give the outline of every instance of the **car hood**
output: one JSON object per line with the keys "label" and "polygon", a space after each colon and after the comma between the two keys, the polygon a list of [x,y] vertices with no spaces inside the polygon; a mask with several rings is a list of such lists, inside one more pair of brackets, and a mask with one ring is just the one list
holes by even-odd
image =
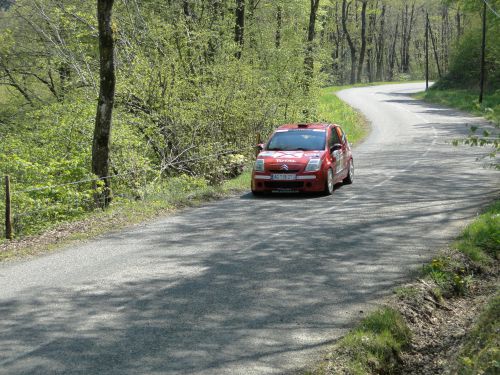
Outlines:
{"label": "car hood", "polygon": [[289,168],[294,168],[304,166],[308,163],[310,159],[315,159],[324,157],[325,151],[262,151],[257,158],[265,160],[266,169],[285,169],[284,164]]}

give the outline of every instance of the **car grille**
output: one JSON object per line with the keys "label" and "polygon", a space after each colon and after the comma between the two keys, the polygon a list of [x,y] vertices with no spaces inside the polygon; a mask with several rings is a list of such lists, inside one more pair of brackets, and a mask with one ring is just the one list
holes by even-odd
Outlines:
{"label": "car grille", "polygon": [[295,169],[291,170],[269,170],[269,172],[274,173],[281,173],[279,174],[284,173],[282,174],[291,173],[295,173],[299,172],[299,169]]}
{"label": "car grille", "polygon": [[304,187],[304,182],[300,181],[266,181],[264,184],[266,188],[271,189],[300,189]]}

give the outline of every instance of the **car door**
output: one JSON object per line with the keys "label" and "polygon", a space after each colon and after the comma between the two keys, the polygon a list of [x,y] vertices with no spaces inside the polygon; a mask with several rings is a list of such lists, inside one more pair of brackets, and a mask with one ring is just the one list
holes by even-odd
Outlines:
{"label": "car door", "polygon": [[[334,170],[335,176],[342,172],[345,163],[343,162],[344,154],[342,147],[341,137],[334,126],[330,127],[330,134],[328,142],[328,148],[330,151],[334,164]],[[341,148],[334,149],[334,145],[341,145]]]}
{"label": "car door", "polygon": [[349,166],[349,162],[351,155],[351,151],[350,146],[345,133],[343,131],[338,125],[336,128],[337,134],[339,135],[341,146],[342,144],[341,152],[342,150],[342,171],[347,171]]}
{"label": "car door", "polygon": [[343,174],[347,171],[350,157],[350,146],[348,142],[345,134],[339,126],[335,126],[334,130],[337,136],[338,142],[341,146],[339,152],[338,163],[336,173],[339,174]]}

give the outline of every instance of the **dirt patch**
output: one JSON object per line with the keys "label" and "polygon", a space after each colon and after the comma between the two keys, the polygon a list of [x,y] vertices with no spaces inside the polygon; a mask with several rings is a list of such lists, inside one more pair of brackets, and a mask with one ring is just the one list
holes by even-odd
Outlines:
{"label": "dirt patch", "polygon": [[445,299],[439,298],[434,291],[436,286],[426,281],[421,280],[405,287],[410,294],[415,292],[415,295],[406,297],[402,295],[393,302],[396,308],[404,317],[412,333],[411,345],[400,355],[400,363],[397,373],[407,375],[446,374],[453,374],[458,355],[468,333],[469,333],[485,305],[497,290],[498,277],[487,276],[487,277],[475,280],[469,292],[464,296]]}

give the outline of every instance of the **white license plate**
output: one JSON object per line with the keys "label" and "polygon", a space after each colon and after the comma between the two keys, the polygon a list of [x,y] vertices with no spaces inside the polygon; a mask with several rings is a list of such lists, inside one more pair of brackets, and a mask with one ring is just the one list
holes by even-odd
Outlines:
{"label": "white license plate", "polygon": [[285,181],[297,180],[296,179],[296,175],[294,174],[272,174],[272,180]]}

